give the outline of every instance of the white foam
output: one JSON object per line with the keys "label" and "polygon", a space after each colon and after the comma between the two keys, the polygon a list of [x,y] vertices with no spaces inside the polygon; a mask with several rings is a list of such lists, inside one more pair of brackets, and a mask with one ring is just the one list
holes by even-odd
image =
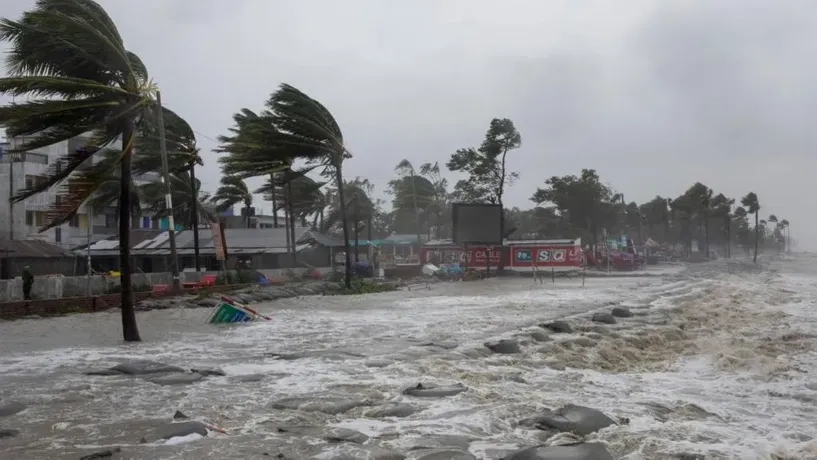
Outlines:
{"label": "white foam", "polygon": [[[60,386],[90,381],[78,372],[108,366],[125,359],[153,359],[184,366],[212,364],[222,367],[230,377],[208,379],[180,390],[122,377],[93,377],[94,399],[66,409],[59,419],[69,422],[89,412],[105,423],[124,422],[138,416],[160,416],[170,401],[231,420],[230,430],[252,427],[271,414],[264,408],[269,401],[289,396],[342,393],[338,386],[364,386],[391,399],[418,405],[422,410],[404,419],[370,420],[357,415],[340,416],[338,424],[373,436],[393,432],[404,434],[392,444],[406,448],[414,435],[462,434],[480,439],[470,447],[475,454],[540,442],[532,431],[516,428],[515,422],[540,408],[575,402],[631,421],[593,436],[628,454],[651,458],[652,448],[662,452],[716,453],[729,458],[768,458],[773,453],[805,455],[816,447],[804,440],[814,416],[808,408],[817,398],[817,393],[804,386],[817,371],[817,357],[812,350],[785,349],[785,353],[753,356],[740,354],[772,335],[790,332],[817,333],[817,284],[812,277],[785,273],[757,282],[757,276],[741,275],[662,279],[587,279],[585,288],[575,279],[535,285],[528,280],[493,280],[483,284],[454,283],[424,291],[357,297],[292,299],[259,307],[274,310],[272,322],[208,329],[184,333],[184,321],[203,320],[178,316],[178,312],[151,312],[153,316],[140,316],[143,331],[153,326],[156,339],[136,346],[87,344],[34,351],[5,349],[0,365],[0,383],[31,382],[26,391],[6,390],[2,396],[47,394]],[[543,365],[548,356],[527,355],[451,360],[446,353],[430,354],[382,368],[366,368],[365,357],[341,359],[319,356],[294,360],[275,359],[273,353],[328,349],[391,357],[424,342],[454,340],[461,345],[455,352],[552,318],[586,316],[585,312],[608,308],[608,301],[663,311],[671,319],[678,304],[700,302],[701,311],[721,311],[734,296],[743,308],[756,309],[758,318],[746,317],[740,325],[740,338],[728,327],[713,326],[709,338],[696,338],[694,354],[669,355],[663,366],[604,373],[601,368],[554,370]],[[464,382],[470,389],[461,395],[437,400],[418,400],[400,395],[402,386],[420,381]],[[55,318],[25,325],[33,330],[60,331],[60,325],[69,324],[78,344],[94,331],[73,318]],[[679,416],[660,421],[646,403],[672,408],[697,406],[713,415],[699,418]],[[116,316],[99,316],[94,327],[118,327]],[[234,376],[266,374],[260,382],[235,383]],[[49,407],[33,407],[31,417],[48,419]],[[0,337],[16,333],[7,323],[0,325]],[[63,374],[58,383],[45,378],[52,373]],[[768,314],[780,311],[780,318]]]}

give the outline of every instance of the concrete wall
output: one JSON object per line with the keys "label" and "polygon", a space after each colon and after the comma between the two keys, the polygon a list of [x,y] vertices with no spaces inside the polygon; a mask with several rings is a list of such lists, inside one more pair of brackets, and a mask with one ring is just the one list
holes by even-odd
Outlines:
{"label": "concrete wall", "polygon": [[[118,277],[94,276],[61,277],[36,277],[32,289],[32,298],[37,299],[52,299],[70,297],[86,296],[89,282],[92,296],[106,295],[120,285]],[[172,276],[169,272],[162,273],[132,274],[132,283],[135,290],[140,291],[151,290],[155,284],[172,284]],[[0,303],[18,301],[23,299],[22,282],[20,278],[10,280],[0,280]],[[286,276],[289,272],[298,277],[307,272],[306,268],[285,269],[287,270],[266,269],[256,270],[270,277]],[[180,273],[181,282],[195,282],[200,280],[201,276],[206,274],[219,275],[220,272],[184,272]],[[331,273],[332,268],[317,268],[322,274]]]}

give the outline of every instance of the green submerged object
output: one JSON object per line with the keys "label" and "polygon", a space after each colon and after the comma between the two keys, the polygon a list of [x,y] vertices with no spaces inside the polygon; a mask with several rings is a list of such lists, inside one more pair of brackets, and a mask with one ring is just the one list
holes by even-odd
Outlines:
{"label": "green submerged object", "polygon": [[240,306],[229,303],[225,301],[222,301],[215,307],[209,317],[208,322],[211,323],[233,323],[255,321],[259,319],[258,315],[245,309]]}

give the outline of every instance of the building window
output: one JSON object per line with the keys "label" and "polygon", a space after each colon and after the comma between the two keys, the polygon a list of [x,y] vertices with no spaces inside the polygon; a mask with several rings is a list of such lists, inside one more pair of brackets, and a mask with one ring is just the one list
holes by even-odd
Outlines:
{"label": "building window", "polygon": [[23,159],[25,162],[41,164],[48,164],[48,156],[43,154],[27,152],[24,155]]}
{"label": "building window", "polygon": [[117,226],[118,221],[117,216],[110,214],[105,214],[105,227],[108,228],[116,228]]}
{"label": "building window", "polygon": [[27,210],[25,216],[26,221],[26,225],[31,226],[35,225],[35,213],[36,212]]}
{"label": "building window", "polygon": [[76,214],[75,214],[70,218],[69,222],[69,226],[72,227],[79,227],[79,216]]}
{"label": "building window", "polygon": [[47,181],[47,177],[36,175],[25,175],[25,188],[29,189],[41,186],[43,184]]}
{"label": "building window", "polygon": [[56,243],[60,243],[62,242],[61,233],[61,229],[60,227],[56,227],[55,230],[55,241]]}

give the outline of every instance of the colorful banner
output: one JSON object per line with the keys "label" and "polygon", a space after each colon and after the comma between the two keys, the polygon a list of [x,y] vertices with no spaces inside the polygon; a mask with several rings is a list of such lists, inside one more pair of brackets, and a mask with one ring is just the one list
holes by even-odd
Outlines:
{"label": "colorful banner", "polygon": [[581,266],[581,254],[579,248],[575,246],[538,245],[529,247],[515,247],[511,248],[512,256],[512,266],[517,267],[524,267],[577,266]]}

